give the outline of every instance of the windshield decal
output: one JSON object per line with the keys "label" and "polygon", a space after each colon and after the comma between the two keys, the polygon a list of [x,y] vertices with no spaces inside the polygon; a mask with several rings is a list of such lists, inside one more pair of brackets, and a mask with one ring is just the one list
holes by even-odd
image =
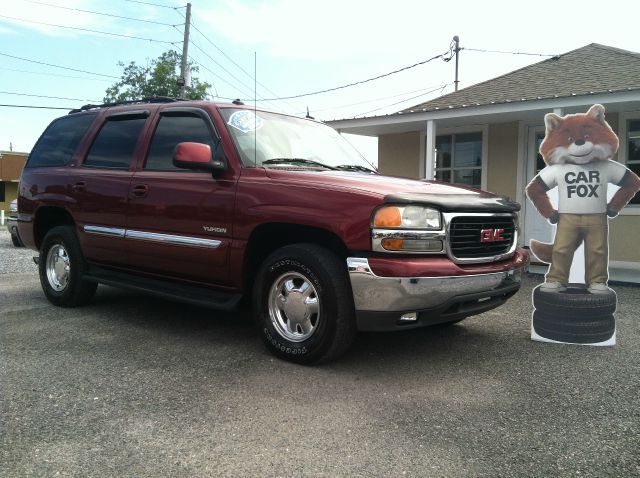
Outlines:
{"label": "windshield decal", "polygon": [[247,110],[241,110],[233,113],[230,117],[227,124],[244,133],[255,131],[259,129],[263,126],[264,120],[258,116],[254,114],[254,112]]}

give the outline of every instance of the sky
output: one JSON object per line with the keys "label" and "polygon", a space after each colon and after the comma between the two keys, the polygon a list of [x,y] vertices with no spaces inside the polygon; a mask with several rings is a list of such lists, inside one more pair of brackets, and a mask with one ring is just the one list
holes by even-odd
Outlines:
{"label": "sky", "polygon": [[[448,51],[454,34],[460,37],[460,89],[548,58],[541,56],[470,51],[476,49],[551,55],[563,53],[595,42],[640,53],[640,35],[636,34],[640,3],[615,0],[607,2],[542,0],[534,2],[460,0],[453,2],[418,0],[379,1],[375,0],[193,0],[190,58],[200,66],[199,79],[211,83],[210,98],[240,98],[253,101],[254,53],[258,98],[266,99],[301,95],[364,80],[414,64]],[[117,62],[144,64],[171,48],[181,51],[186,2],[169,0],[16,0],[0,2],[0,104],[71,108],[102,101],[106,89],[117,81],[123,70]],[[284,100],[257,102],[258,107],[304,116],[308,107],[315,119],[324,120],[389,114],[453,91],[454,63],[438,59],[377,80],[331,92]],[[68,111],[0,106],[0,150],[29,151],[47,124]],[[370,161],[377,163],[376,139],[346,136]],[[41,64],[47,63],[83,71],[58,68]]]}

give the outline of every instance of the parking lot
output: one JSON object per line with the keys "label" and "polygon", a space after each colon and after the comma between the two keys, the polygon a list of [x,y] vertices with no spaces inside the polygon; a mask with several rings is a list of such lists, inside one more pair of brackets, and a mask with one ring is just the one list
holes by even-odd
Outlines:
{"label": "parking lot", "polygon": [[76,309],[54,308],[43,298],[31,252],[13,248],[5,231],[0,234],[0,466],[2,476],[343,476],[441,476],[445,477],[576,476],[640,476],[640,328],[638,320],[640,288],[614,285],[618,295],[618,345],[612,348],[541,344],[529,340],[530,292],[540,279],[527,276],[522,290],[505,306],[450,327],[382,334],[361,334],[350,352],[337,362],[318,367],[302,367],[275,359],[266,351],[246,314],[226,314],[101,286],[92,305]]}

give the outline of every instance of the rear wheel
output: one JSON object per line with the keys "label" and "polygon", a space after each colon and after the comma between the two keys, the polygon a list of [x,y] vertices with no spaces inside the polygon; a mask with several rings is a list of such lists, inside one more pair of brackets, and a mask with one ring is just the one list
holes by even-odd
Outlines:
{"label": "rear wheel", "polygon": [[50,230],[46,235],[42,243],[39,258],[39,272],[41,284],[45,295],[50,302],[58,306],[67,307],[72,307],[84,304],[91,300],[97,288],[97,283],[83,280],[83,275],[86,269],[86,265],[73,226],[59,226]]}
{"label": "rear wheel", "polygon": [[263,341],[273,354],[288,361],[306,364],[323,362],[336,358],[347,350],[356,335],[356,328],[352,295],[345,264],[334,254],[325,248],[311,244],[295,244],[278,249],[267,258],[260,268],[254,288],[254,312]]}

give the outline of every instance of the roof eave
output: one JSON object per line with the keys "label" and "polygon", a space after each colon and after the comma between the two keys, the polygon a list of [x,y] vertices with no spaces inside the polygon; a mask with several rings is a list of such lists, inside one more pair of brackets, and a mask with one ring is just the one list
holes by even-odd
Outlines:
{"label": "roof eave", "polygon": [[372,117],[324,121],[329,125],[336,129],[346,132],[350,129],[389,124],[398,124],[422,121],[458,118],[469,116],[485,116],[522,111],[544,110],[548,111],[558,108],[568,108],[598,103],[611,104],[633,101],[640,101],[640,90],[629,90],[631,91],[608,92],[557,98],[526,100],[496,104],[462,107],[434,110],[422,112],[396,114]]}

